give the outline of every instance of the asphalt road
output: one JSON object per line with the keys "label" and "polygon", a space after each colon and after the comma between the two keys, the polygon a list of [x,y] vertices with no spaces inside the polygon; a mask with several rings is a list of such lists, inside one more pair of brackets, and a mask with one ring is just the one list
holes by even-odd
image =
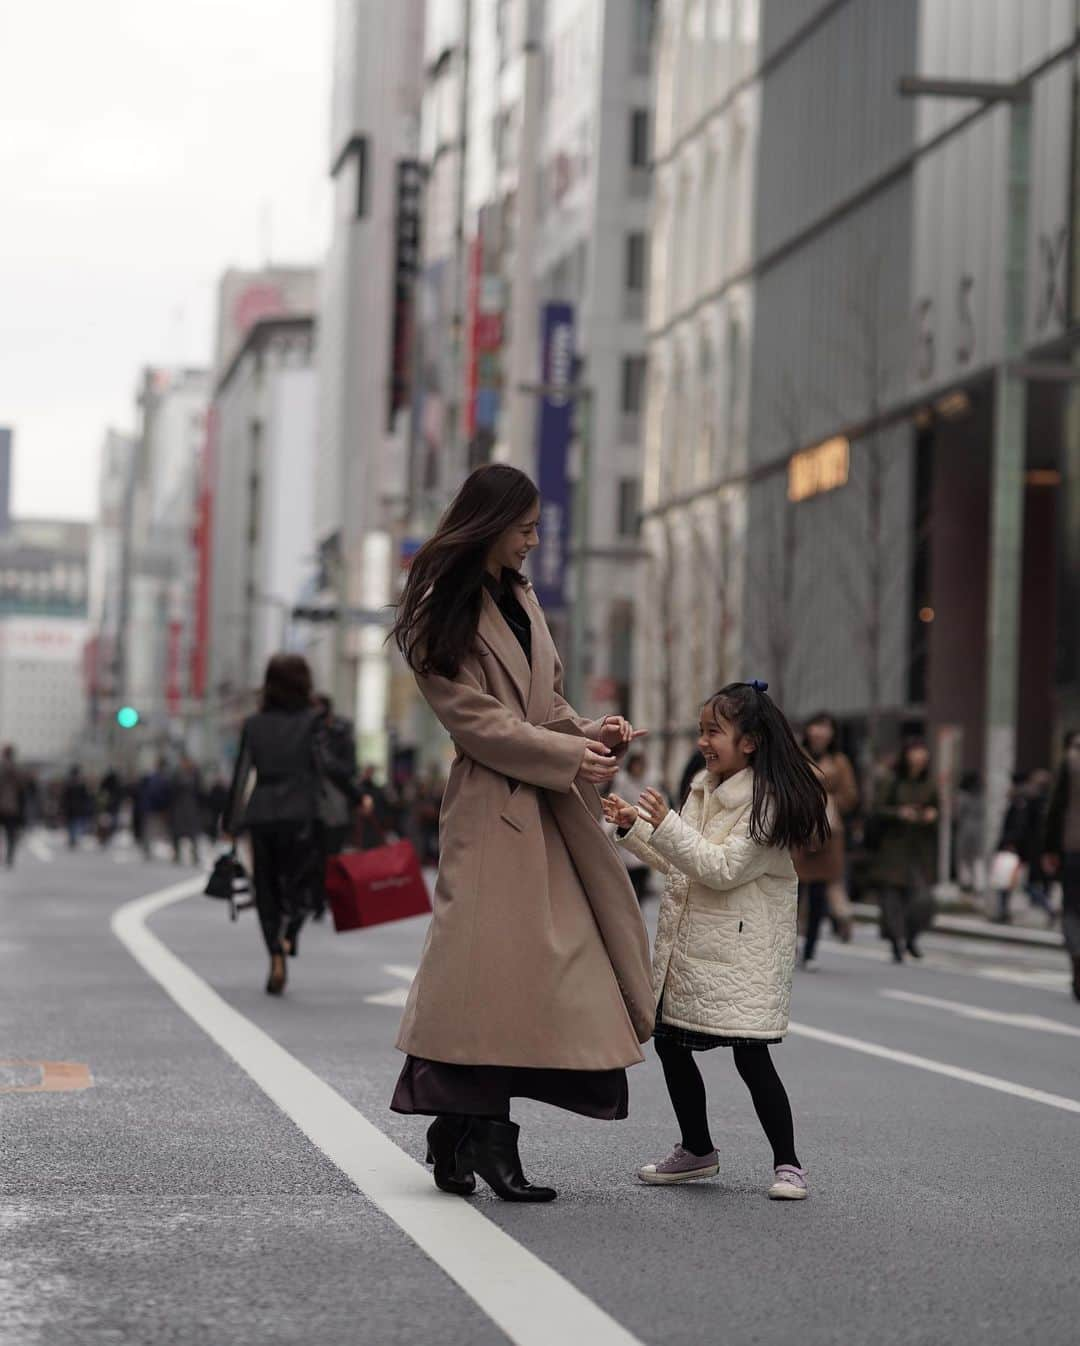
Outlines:
{"label": "asphalt road", "polygon": [[[0,1064],[0,1343],[5,1346],[123,1343],[485,1346],[506,1341],[768,1344],[1069,1343],[1080,1337],[1080,1218],[1076,1161],[1080,1131],[1080,1006],[1069,996],[1062,954],[931,936],[923,964],[893,968],[869,928],[847,949],[825,940],[817,974],[799,974],[792,1001],[796,1032],[774,1054],[795,1108],[798,1150],[811,1175],[812,1199],[799,1205],[766,1201],[771,1160],[744,1089],[724,1052],[703,1058],[722,1170],[716,1182],[671,1189],[644,1188],[633,1177],[639,1163],[664,1156],[677,1138],[656,1060],[632,1070],[630,1120],[605,1125],[524,1103],[517,1107],[527,1172],[560,1188],[560,1200],[539,1209],[501,1204],[486,1189],[468,1204],[412,1184],[395,1148],[389,1171],[362,1148],[351,1166],[315,1127],[299,1130],[304,1077],[332,1087],[357,1130],[421,1159],[423,1123],[386,1110],[400,1060],[391,1042],[425,929],[422,920],[341,936],[309,926],[284,999],[264,995],[265,966],[252,912],[231,926],[220,905],[192,895],[149,915],[145,928],[181,962],[169,973],[212,988],[206,1013],[227,1017],[234,1035],[258,1027],[273,1041],[263,1072],[235,1060],[134,958],[109,925],[116,908],[191,875],[167,863],[144,864],[129,851],[66,853],[57,839],[36,838],[13,873],[0,873],[0,1053],[6,1062],[84,1063],[94,1085],[76,1092],[12,1091],[44,1077],[31,1065]],[[454,1278],[454,1260],[473,1253],[488,1280],[468,1294]],[[498,1306],[517,1297],[529,1330],[503,1332]],[[273,1101],[262,1077],[293,1062]],[[582,1293],[561,1319],[555,1305],[569,1286]],[[573,1307],[607,1314],[599,1335]],[[432,1235],[425,1253],[396,1220]],[[267,1054],[262,1034],[252,1034],[251,1052]]]}

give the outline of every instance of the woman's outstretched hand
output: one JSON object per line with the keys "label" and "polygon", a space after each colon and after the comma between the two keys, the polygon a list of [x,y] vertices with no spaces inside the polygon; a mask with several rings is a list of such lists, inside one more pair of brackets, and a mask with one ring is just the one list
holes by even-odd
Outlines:
{"label": "woman's outstretched hand", "polygon": [[638,813],[643,817],[654,827],[658,827],[663,821],[670,810],[667,800],[657,791],[651,788],[646,788],[640,796],[637,808]]}
{"label": "woman's outstretched hand", "polygon": [[601,802],[606,821],[615,824],[620,828],[625,829],[631,828],[637,820],[639,815],[636,809],[616,794],[612,794],[602,798]]}
{"label": "woman's outstretched hand", "polygon": [[586,744],[586,748],[579,774],[586,780],[596,785],[605,785],[613,779],[618,770],[619,763],[616,758],[604,743],[589,739]]}
{"label": "woman's outstretched hand", "polygon": [[609,748],[614,750],[627,748],[630,743],[646,734],[646,730],[634,730],[630,722],[620,715],[610,715],[605,717],[601,723],[599,734],[600,740]]}

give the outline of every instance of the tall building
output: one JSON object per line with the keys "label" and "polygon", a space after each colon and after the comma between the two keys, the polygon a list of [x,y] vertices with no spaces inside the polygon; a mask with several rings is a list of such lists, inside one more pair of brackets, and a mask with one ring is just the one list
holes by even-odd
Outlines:
{"label": "tall building", "polygon": [[424,0],[337,0],[329,166],[334,185],[333,228],[324,271],[319,355],[320,413],[315,523],[320,575],[318,601],[338,615],[312,636],[311,653],[321,681],[330,687],[342,712],[355,719],[361,751],[367,759],[385,764],[391,751],[388,716],[392,664],[383,640],[386,605],[393,599],[404,532],[405,479],[413,368],[413,282],[418,262],[422,189],[418,160],[418,117],[423,51]]}
{"label": "tall building", "polygon": [[[138,426],[129,497],[124,506],[128,537],[123,576],[127,591],[123,615],[121,666],[115,694],[140,712],[143,738],[159,746],[186,743],[199,720],[191,689],[190,672],[195,630],[193,596],[197,560],[192,541],[196,515],[199,452],[205,435],[211,376],[205,369],[146,368],[142,375],[137,397]],[[122,456],[123,445],[114,445]]]}
{"label": "tall building", "polygon": [[77,750],[85,722],[84,661],[88,636],[87,525],[68,521],[16,520],[0,538],[0,741],[14,744],[23,763],[59,767]]}
{"label": "tall building", "polygon": [[[1076,213],[1071,55],[1078,31],[1073,6],[1005,0],[874,0],[770,6],[755,0],[664,0],[660,9],[645,514],[653,580],[639,607],[642,655],[639,714],[667,739],[669,779],[691,744],[696,703],[726,677],[766,677],[794,718],[828,706],[867,753],[892,746],[902,730],[924,727],[956,765],[986,772],[993,813],[1012,770],[1049,761],[1055,722],[1077,709],[1080,663],[1073,619],[1077,594],[1078,426],[1069,418],[1065,383],[1033,375],[1068,358],[1077,297],[1066,261]],[[900,97],[902,76],[994,81],[1018,101]],[[1006,359],[1025,367],[1026,429]]]}
{"label": "tall building", "polygon": [[122,635],[126,628],[129,597],[127,583],[131,557],[131,521],[137,441],[134,436],[111,429],[106,432],[101,452],[96,516],[90,528],[89,555],[89,618],[91,634],[87,654],[88,723],[91,739],[104,746],[107,741],[111,719],[119,705],[123,675]]}
{"label": "tall building", "polygon": [[291,617],[314,571],[314,500],[317,411],[317,380],[314,363],[315,319],[311,313],[259,318],[248,330],[216,381],[207,438],[205,469],[211,482],[208,508],[200,506],[198,528],[200,554],[209,562],[209,578],[194,608],[205,602],[205,617],[196,616],[198,661],[197,680],[215,739],[204,746],[209,755],[235,749],[242,720],[254,707],[254,695],[269,655],[300,642]]}
{"label": "tall building", "polygon": [[651,183],[652,91],[650,76],[654,4],[647,0],[472,0],[452,5],[429,0],[421,138],[426,178],[425,221],[418,303],[418,380],[409,484],[413,531],[427,532],[470,468],[493,458],[511,461],[538,479],[544,502],[541,552],[532,570],[565,660],[572,694],[586,713],[628,708],[632,673],[633,600],[640,558],[640,441],[645,375],[644,318]]}

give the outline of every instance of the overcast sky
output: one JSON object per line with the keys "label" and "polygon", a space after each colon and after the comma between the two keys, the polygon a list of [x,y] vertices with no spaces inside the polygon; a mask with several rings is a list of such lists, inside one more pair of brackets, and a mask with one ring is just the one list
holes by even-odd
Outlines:
{"label": "overcast sky", "polygon": [[138,371],[143,364],[206,363],[211,349],[215,284],[226,265],[255,266],[267,259],[285,263],[321,262],[328,228],[327,133],[331,47],[331,0],[0,0],[0,424],[15,428],[15,512],[23,515],[89,517],[95,509],[98,449],[106,426],[134,428],[133,397]]}

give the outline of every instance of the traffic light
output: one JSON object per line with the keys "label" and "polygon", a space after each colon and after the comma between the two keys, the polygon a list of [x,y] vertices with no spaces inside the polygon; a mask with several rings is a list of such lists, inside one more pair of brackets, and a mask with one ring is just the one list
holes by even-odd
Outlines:
{"label": "traffic light", "polygon": [[139,724],[140,720],[139,712],[133,707],[129,706],[123,706],[116,712],[116,720],[118,725],[123,729],[133,729]]}

